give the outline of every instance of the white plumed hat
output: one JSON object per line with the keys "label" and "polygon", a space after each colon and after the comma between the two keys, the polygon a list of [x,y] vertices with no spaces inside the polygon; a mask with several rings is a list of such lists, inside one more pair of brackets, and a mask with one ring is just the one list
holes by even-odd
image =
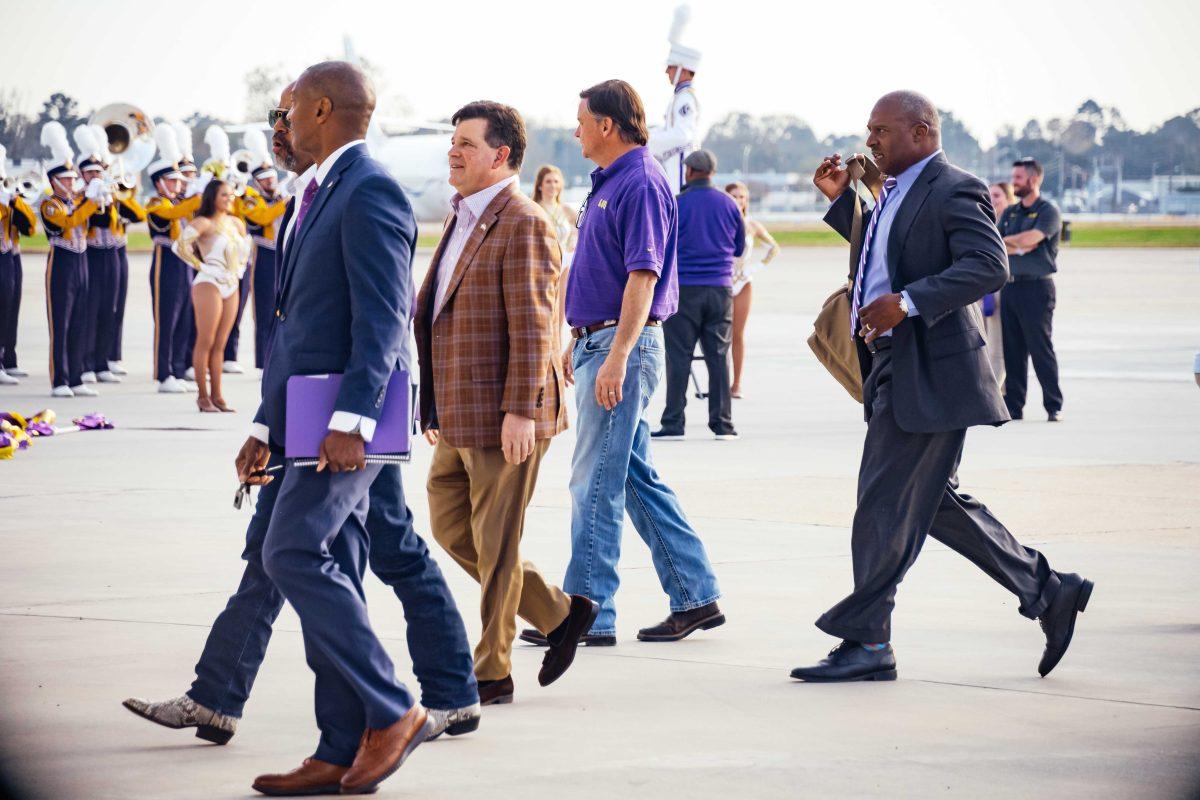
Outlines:
{"label": "white plumed hat", "polygon": [[229,137],[226,131],[220,125],[210,125],[205,132],[204,141],[210,151],[210,160],[225,163],[229,162],[231,153]]}
{"label": "white plumed hat", "polygon": [[676,7],[672,24],[668,38],[670,49],[667,61],[667,66],[678,66],[693,72],[697,71],[701,60],[701,52],[694,48],[686,46],[682,43],[683,33],[690,19],[691,13],[690,5],[682,4]]}
{"label": "white plumed hat", "polygon": [[94,130],[87,124],[80,124],[73,132],[74,141],[79,153],[80,159],[78,168],[81,172],[91,169],[103,169],[101,147],[95,136]]}
{"label": "white plumed hat", "polygon": [[148,170],[152,183],[164,178],[181,178],[183,174],[179,173],[179,161],[182,156],[176,132],[170,124],[163,123],[155,127],[154,138],[157,145],[159,158],[149,166]]}
{"label": "white plumed hat", "polygon": [[195,165],[193,141],[191,128],[186,124],[180,121],[176,120],[169,123],[175,132],[178,145],[181,154],[179,162],[182,168],[194,168]]}
{"label": "white plumed hat", "polygon": [[72,150],[68,140],[66,130],[62,124],[56,121],[46,122],[41,132],[40,139],[41,145],[51,150],[52,159],[46,170],[47,178],[62,177],[78,177],[74,167]]}

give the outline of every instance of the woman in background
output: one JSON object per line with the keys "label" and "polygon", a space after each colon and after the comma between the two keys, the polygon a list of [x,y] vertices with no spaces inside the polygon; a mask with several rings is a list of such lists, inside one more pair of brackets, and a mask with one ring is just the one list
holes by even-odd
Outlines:
{"label": "woman in background", "polygon": [[[988,344],[989,360],[1002,392],[1004,387],[1005,373],[1000,312],[999,308],[1000,292],[995,292],[984,297],[981,301],[985,328],[984,333]],[[1006,208],[1017,201],[1012,188],[1008,182],[998,182],[990,185],[989,190],[996,220],[998,221]]]}
{"label": "woman in background", "polygon": [[177,255],[198,272],[192,284],[192,297],[197,332],[192,361],[199,393],[197,404],[201,412],[232,412],[223,399],[221,383],[225,345],[236,319],[239,302],[238,288],[249,258],[251,243],[243,222],[232,214],[235,197],[232,185],[215,178],[206,186],[198,213],[173,246]]}
{"label": "woman in background", "polygon": [[[745,221],[746,243],[743,255],[735,261],[733,280],[733,303],[732,356],[733,366],[731,388],[731,397],[740,398],[745,349],[744,334],[752,303],[752,288],[751,281],[755,272],[768,264],[778,255],[780,248],[764,225],[749,216],[750,194],[747,185],[739,181],[726,185],[725,190],[737,203]],[[757,243],[764,243],[768,249],[761,261],[754,261],[753,252]]]}
{"label": "woman in background", "polygon": [[569,268],[577,240],[577,213],[560,201],[565,184],[564,175],[558,167],[551,165],[543,165],[539,169],[535,180],[533,198],[546,212],[553,224],[561,249],[561,270],[557,290],[555,315],[561,325],[565,324],[564,302]]}
{"label": "woman in background", "polygon": [[564,272],[567,268],[576,245],[577,233],[576,227],[577,217],[575,212],[560,201],[565,184],[563,174],[560,169],[552,165],[545,165],[539,168],[535,182],[533,198],[547,213],[553,223],[562,251],[562,265]]}

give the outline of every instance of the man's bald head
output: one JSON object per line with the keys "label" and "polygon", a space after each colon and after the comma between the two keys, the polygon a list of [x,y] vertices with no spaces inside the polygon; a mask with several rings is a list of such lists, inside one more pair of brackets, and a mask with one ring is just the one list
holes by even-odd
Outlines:
{"label": "man's bald head", "polygon": [[295,83],[292,121],[295,144],[298,150],[312,153],[317,161],[347,142],[364,137],[376,104],[376,95],[370,80],[359,67],[344,61],[327,61],[312,66],[305,70]]}
{"label": "man's bald head", "polygon": [[895,109],[896,113],[912,125],[924,124],[935,138],[940,139],[940,116],[934,104],[924,95],[915,91],[901,90],[891,92],[885,95],[877,101],[876,107],[887,104]]}
{"label": "man's bald head", "polygon": [[903,90],[888,93],[879,99],[872,110],[868,126],[869,133],[867,144],[876,163],[883,173],[894,176],[940,149],[940,117],[934,104],[925,96],[916,92]]}

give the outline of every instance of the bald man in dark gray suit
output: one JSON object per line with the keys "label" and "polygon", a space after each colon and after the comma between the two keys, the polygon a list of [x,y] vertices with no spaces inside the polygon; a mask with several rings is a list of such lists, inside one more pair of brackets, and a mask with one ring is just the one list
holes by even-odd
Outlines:
{"label": "bald man in dark gray suit", "polygon": [[[896,589],[929,534],[966,557],[1020,599],[1020,614],[1040,622],[1048,641],[1037,670],[1044,677],[1059,662],[1072,638],[1076,616],[1086,607],[1093,584],[1077,575],[1054,572],[1041,552],[1022,546],[979,501],[957,493],[956,473],[968,426],[1002,424],[1010,419],[988,361],[977,301],[1004,286],[1008,271],[1005,248],[995,226],[987,186],[976,177],[948,163],[941,150],[938,112],[928,99],[911,91],[885,95],[872,110],[867,145],[886,180],[874,210],[864,212],[861,254],[852,285],[852,322],[862,375],[867,432],[859,475],[858,502],[852,533],[854,591],[817,620],[818,628],[843,640],[819,665],[794,669],[791,677],[812,682],[896,679],[896,660],[889,641]],[[833,203],[824,220],[849,241],[856,197],[837,154],[822,161],[813,182]]]}

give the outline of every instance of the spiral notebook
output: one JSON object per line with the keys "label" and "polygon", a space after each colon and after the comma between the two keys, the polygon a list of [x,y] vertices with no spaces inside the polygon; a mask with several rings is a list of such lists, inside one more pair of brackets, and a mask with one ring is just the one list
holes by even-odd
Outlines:
{"label": "spiral notebook", "polygon": [[[335,406],[342,379],[341,374],[294,375],[288,379],[286,401],[285,457],[296,466],[310,466],[318,463],[320,445],[329,432],[328,426]],[[398,370],[391,376],[372,440],[365,445],[366,461],[370,463],[404,463],[410,459],[410,433],[412,426],[412,385],[407,371]]]}

